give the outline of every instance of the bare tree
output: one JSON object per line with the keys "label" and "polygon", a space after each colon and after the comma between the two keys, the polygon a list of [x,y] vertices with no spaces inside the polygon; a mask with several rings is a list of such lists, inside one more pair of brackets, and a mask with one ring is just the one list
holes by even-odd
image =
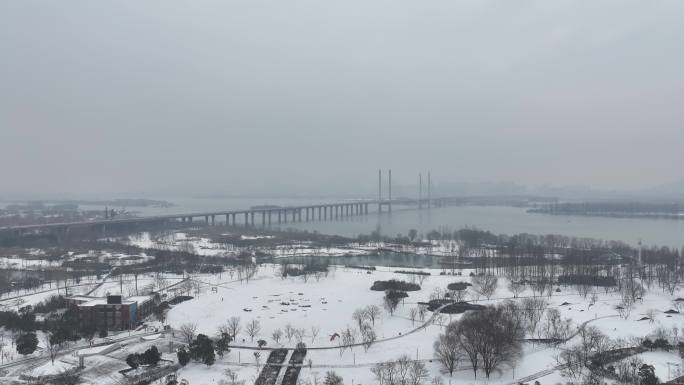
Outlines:
{"label": "bare tree", "polygon": [[375,366],[370,369],[379,385],[393,385],[397,383],[395,379],[396,377],[396,363],[393,361],[389,361],[376,364]]}
{"label": "bare tree", "polygon": [[369,320],[374,327],[376,319],[379,319],[382,314],[382,311],[380,307],[376,305],[368,305],[365,309],[365,311]]}
{"label": "bare tree", "polygon": [[556,356],[556,360],[561,370],[561,374],[565,377],[573,378],[575,381],[583,378],[591,364],[592,360],[602,365],[601,358],[603,353],[611,348],[609,345],[609,339],[598,329],[594,327],[582,327],[578,333],[581,340],[579,344],[563,350]]}
{"label": "bare tree", "polygon": [[514,298],[516,298],[525,291],[525,286],[522,282],[516,281],[511,280],[508,286],[509,290],[513,293]]}
{"label": "bare tree", "polygon": [[377,339],[377,336],[372,325],[367,323],[364,323],[361,328],[361,335],[364,348],[367,351]]}
{"label": "bare tree", "polygon": [[245,380],[239,380],[239,377],[237,373],[233,371],[229,368],[224,369],[224,374],[227,380],[228,385],[243,385],[245,384]]}
{"label": "bare tree", "polygon": [[44,344],[47,351],[50,357],[52,363],[54,366],[54,361],[59,352],[62,350],[63,342],[58,336],[58,335],[52,332],[53,331],[49,331],[44,334],[43,339]]}
{"label": "bare tree", "polygon": [[409,365],[408,381],[406,381],[406,384],[411,385],[422,385],[429,377],[429,372],[426,368],[424,363],[416,360],[417,361],[411,361]]}
{"label": "bare tree", "polygon": [[261,326],[259,321],[255,319],[253,319],[245,326],[245,330],[248,335],[251,339],[252,343],[254,339],[254,338],[260,334],[261,330]]}
{"label": "bare tree", "polygon": [[298,343],[301,343],[306,335],[306,329],[302,328],[296,328],[294,331],[295,335],[295,339],[296,339]]}
{"label": "bare tree", "polygon": [[548,302],[542,298],[536,297],[532,298],[524,298],[521,302],[520,311],[526,324],[526,328],[528,333],[532,334],[536,329],[538,324],[542,318],[548,306]]}
{"label": "bare tree", "polygon": [[543,337],[549,339],[556,340],[559,342],[563,341],[569,336],[571,321],[569,318],[562,319],[559,309],[551,308],[547,309],[545,322],[542,326],[541,332]]}
{"label": "bare tree", "polygon": [[278,328],[273,331],[271,336],[273,340],[275,343],[279,343],[279,342],[283,335],[283,331],[282,330]]}
{"label": "bare tree", "polygon": [[624,319],[628,319],[631,313],[632,308],[632,304],[630,303],[622,302],[615,308],[618,312],[619,316]]}
{"label": "bare tree", "polygon": [[348,326],[346,328],[342,330],[340,339],[342,344],[342,347],[347,347],[351,349],[352,345],[354,345],[356,341],[356,331],[352,328]]}
{"label": "bare tree", "polygon": [[362,325],[363,324],[367,317],[367,313],[366,309],[364,309],[360,308],[355,310],[352,315],[352,319],[357,322],[359,329],[361,329]]}
{"label": "bare tree", "polygon": [[197,328],[197,324],[195,323],[185,323],[180,326],[180,332],[185,342],[189,345],[191,344],[195,337]]}
{"label": "bare tree", "polygon": [[409,310],[409,317],[412,323],[412,325],[415,325],[415,322],[418,315],[419,310],[418,309],[414,307]]}
{"label": "bare tree", "polygon": [[391,316],[396,310],[399,303],[401,299],[401,293],[405,294],[406,293],[391,290],[387,290],[383,299],[385,308]]}
{"label": "bare tree", "polygon": [[498,280],[496,276],[492,274],[487,274],[483,275],[478,275],[473,278],[473,285],[474,289],[477,293],[482,295],[489,300],[495,292],[497,288],[498,284]]}
{"label": "bare tree", "polygon": [[465,301],[466,297],[467,297],[468,293],[467,287],[456,290],[451,290],[450,293],[452,300],[452,302],[461,302]]}
{"label": "bare tree", "polygon": [[413,361],[407,356],[402,356],[396,360],[377,364],[371,369],[379,385],[422,385],[429,379],[428,372],[424,364],[420,361]]}
{"label": "bare tree", "polygon": [[161,273],[157,272],[155,275],[154,280],[154,286],[157,290],[161,290],[167,286],[168,282],[163,276]]}
{"label": "bare tree", "polygon": [[311,332],[311,343],[313,344],[315,341],[320,331],[320,327],[316,326],[311,326],[310,330]]}
{"label": "bare tree", "polygon": [[230,335],[233,340],[234,341],[235,341],[238,334],[240,333],[241,329],[241,322],[240,317],[235,317],[235,316],[229,318],[226,325],[228,334]]}
{"label": "bare tree", "polygon": [[582,359],[582,354],[580,346],[573,346],[563,350],[554,358],[561,369],[561,376],[578,380],[583,377],[586,368],[585,363]]}
{"label": "bare tree", "polygon": [[457,333],[458,333],[457,326],[456,324],[450,324],[447,329],[445,334],[441,334],[435,342],[433,347],[435,356],[445,369],[453,376],[453,372],[464,357],[462,352]]}
{"label": "bare tree", "polygon": [[285,335],[288,340],[288,342],[291,342],[293,337],[295,336],[295,330],[291,324],[289,323],[287,324],[286,324],[284,329]]}
{"label": "bare tree", "polygon": [[513,316],[510,303],[496,306],[490,306],[480,311],[467,313],[453,326],[459,339],[459,344],[470,360],[475,376],[480,366],[484,371],[487,378],[501,364],[507,362],[513,362],[518,358],[521,348],[521,341],[524,336],[520,318]]}
{"label": "bare tree", "polygon": [[423,285],[425,281],[429,278],[430,275],[428,274],[419,274],[418,277],[418,281],[421,286]]}
{"label": "bare tree", "polygon": [[421,322],[424,322],[428,310],[428,306],[423,304],[419,304],[418,307],[418,314]]}
{"label": "bare tree", "polygon": [[633,303],[637,300],[643,297],[645,290],[643,286],[639,281],[632,277],[629,277],[622,282],[622,288],[621,293],[623,302],[629,303]]}

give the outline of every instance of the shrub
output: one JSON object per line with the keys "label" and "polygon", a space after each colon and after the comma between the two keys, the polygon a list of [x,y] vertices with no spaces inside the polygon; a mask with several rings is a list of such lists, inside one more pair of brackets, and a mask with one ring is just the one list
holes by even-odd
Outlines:
{"label": "shrub", "polygon": [[447,288],[450,290],[455,291],[459,291],[466,290],[469,286],[473,286],[469,283],[465,282],[456,282],[448,284]]}
{"label": "shrub", "polygon": [[377,291],[395,290],[406,291],[417,291],[421,289],[419,285],[415,283],[411,283],[403,281],[395,280],[390,280],[386,281],[375,281],[370,290]]}
{"label": "shrub", "polygon": [[138,368],[140,364],[139,359],[139,354],[137,354],[133,353],[128,355],[125,361],[130,367],[134,369]]}
{"label": "shrub", "polygon": [[126,363],[130,366],[135,369],[141,365],[145,365],[156,366],[161,359],[161,354],[158,350],[156,346],[153,346],[141,354],[135,353],[128,355],[126,359]]}
{"label": "shrub", "polygon": [[21,335],[17,338],[15,342],[17,351],[19,354],[26,355],[33,353],[36,349],[38,344],[38,340],[35,333],[27,333]]}
{"label": "shrub", "polygon": [[200,361],[208,366],[213,364],[215,360],[215,355],[213,341],[207,336],[203,334],[199,334],[192,342],[190,345],[190,356],[195,360]]}
{"label": "shrub", "polygon": [[182,347],[177,351],[177,355],[178,361],[181,366],[186,366],[187,364],[190,360],[190,356],[189,352],[184,348],[186,347]]}

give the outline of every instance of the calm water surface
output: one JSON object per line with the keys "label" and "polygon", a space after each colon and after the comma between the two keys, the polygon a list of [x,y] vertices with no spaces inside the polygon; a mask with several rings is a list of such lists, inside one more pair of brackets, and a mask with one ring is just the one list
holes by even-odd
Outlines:
{"label": "calm water surface", "polygon": [[[609,240],[619,240],[635,245],[641,240],[644,245],[659,245],[681,248],[684,244],[684,221],[660,219],[641,219],[574,216],[555,216],[540,214],[528,214],[524,208],[505,207],[462,206],[419,210],[395,208],[392,213],[372,214],[367,216],[344,218],[337,221],[281,224],[280,228],[293,228],[347,236],[355,236],[359,234],[368,234],[377,229],[384,235],[406,234],[412,228],[424,233],[434,229],[448,228],[454,230],[467,226],[471,226],[491,231],[498,234],[530,233],[535,234],[560,234],[579,237],[588,237]],[[164,198],[176,205],[169,208],[130,208],[131,211],[139,211],[140,215],[170,214],[219,210],[242,209],[252,206],[269,204],[285,206],[340,201],[333,198],[309,199],[258,199],[244,198],[192,199]],[[100,207],[81,206],[85,209],[100,209]]]}

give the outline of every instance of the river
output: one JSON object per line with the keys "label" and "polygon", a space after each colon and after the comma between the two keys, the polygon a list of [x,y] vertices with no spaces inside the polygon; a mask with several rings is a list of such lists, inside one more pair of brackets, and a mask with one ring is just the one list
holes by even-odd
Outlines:
{"label": "river", "polygon": [[[467,226],[475,227],[499,234],[529,233],[534,234],[560,234],[569,236],[586,237],[608,240],[619,240],[636,246],[640,240],[644,245],[655,245],[681,248],[684,244],[684,221],[661,219],[592,217],[586,216],[559,216],[527,213],[525,208],[494,206],[459,206],[418,210],[395,207],[393,213],[373,214],[366,216],[343,218],[336,221],[281,224],[280,228],[293,228],[347,236],[356,236],[360,234],[368,234],[377,229],[384,235],[406,234],[412,227],[422,234],[434,229],[448,228],[454,230]],[[144,216],[148,215],[171,214],[220,210],[243,209],[251,206],[269,204],[285,206],[340,201],[333,198],[309,199],[299,199],[215,198],[209,199],[163,198],[174,203],[174,207],[164,208],[147,207],[143,208],[128,208]],[[80,206],[84,209],[102,209],[101,207]]]}

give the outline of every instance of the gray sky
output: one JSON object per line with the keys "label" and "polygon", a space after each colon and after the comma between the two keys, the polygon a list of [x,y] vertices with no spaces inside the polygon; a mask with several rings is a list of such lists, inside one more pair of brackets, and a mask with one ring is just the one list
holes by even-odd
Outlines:
{"label": "gray sky", "polygon": [[0,194],[41,193],[238,193],[261,191],[371,191],[375,185],[376,168],[392,168],[398,183],[410,184],[419,170],[431,169],[436,181],[510,181],[523,184],[585,184],[603,188],[637,188],[684,179],[684,1],[456,1],[452,0],[238,1],[53,1],[7,0],[0,3]]}

